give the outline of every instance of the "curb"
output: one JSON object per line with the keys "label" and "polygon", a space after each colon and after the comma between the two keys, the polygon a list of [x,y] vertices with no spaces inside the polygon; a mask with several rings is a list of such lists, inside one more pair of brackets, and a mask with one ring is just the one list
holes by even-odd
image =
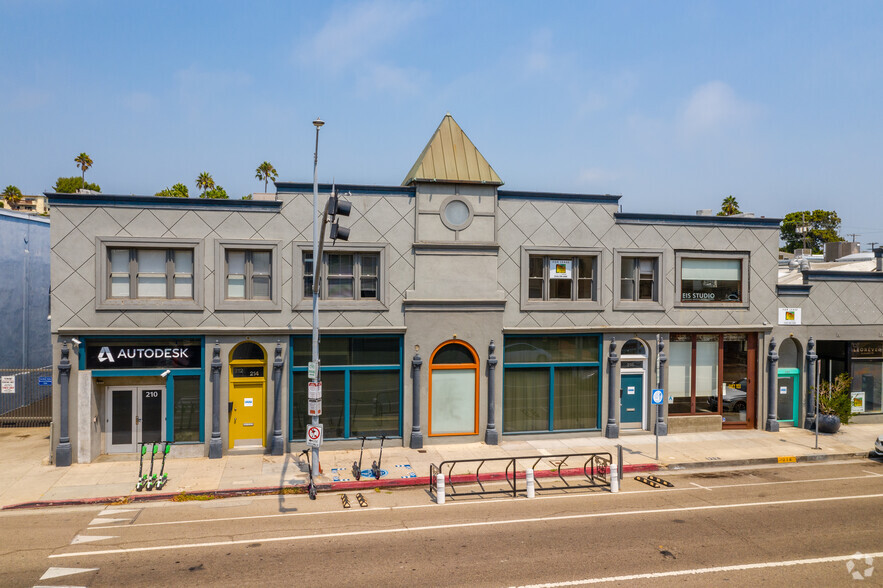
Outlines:
{"label": "curb", "polygon": [[[140,494],[79,499],[35,501],[3,506],[0,510],[18,510],[68,506],[130,504],[163,501],[174,501],[178,496],[199,497],[224,498],[294,494],[306,494],[307,484],[291,485],[218,490],[208,490],[154,494]],[[688,462],[665,464],[648,463],[638,464],[625,464],[620,476],[630,473],[650,472],[663,470],[667,471],[729,467],[740,467],[756,465],[786,465],[794,463],[809,463],[873,457],[873,451],[834,454],[821,454],[699,462]],[[434,481],[429,476],[411,478],[329,482],[316,483],[317,490],[321,492],[428,486]],[[506,472],[489,472],[478,476],[479,482],[506,480]],[[476,476],[469,474],[455,474],[452,478],[453,483],[476,482]],[[559,476],[558,470],[536,470],[535,478],[550,478]],[[561,476],[570,477],[583,474],[582,468],[570,468],[560,471]],[[525,474],[519,473],[518,478],[523,479]]]}

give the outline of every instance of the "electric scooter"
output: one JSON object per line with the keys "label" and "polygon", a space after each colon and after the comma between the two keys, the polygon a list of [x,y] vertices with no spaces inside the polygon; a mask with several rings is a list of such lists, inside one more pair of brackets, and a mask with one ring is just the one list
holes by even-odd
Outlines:
{"label": "electric scooter", "polygon": [[166,442],[162,453],[163,453],[161,468],[159,475],[155,484],[155,490],[161,490],[168,481],[168,473],[164,473],[164,468],[166,457],[170,451],[170,443]]}
{"label": "electric scooter", "polygon": [[148,476],[143,474],[143,466],[144,456],[147,450],[146,445],[142,443],[141,446],[141,451],[139,465],[139,471],[136,486],[137,491],[142,491],[146,485],[148,480]]}
{"label": "electric scooter", "polygon": [[312,469],[310,459],[310,455],[311,449],[307,448],[301,452],[306,456],[308,467],[309,476],[308,489],[308,495],[311,500],[316,500],[317,494],[317,489],[314,483]]}
{"label": "electric scooter", "polygon": [[156,483],[157,477],[153,472],[154,462],[154,458],[158,451],[158,447],[157,443],[153,443],[153,447],[151,456],[150,471],[148,477],[146,488],[148,491],[152,490]]}
{"label": "electric scooter", "polygon": [[378,460],[373,462],[371,468],[372,474],[374,475],[375,479],[379,480],[381,476],[381,466],[383,445],[385,438],[385,434],[379,438],[381,439],[380,450]]}

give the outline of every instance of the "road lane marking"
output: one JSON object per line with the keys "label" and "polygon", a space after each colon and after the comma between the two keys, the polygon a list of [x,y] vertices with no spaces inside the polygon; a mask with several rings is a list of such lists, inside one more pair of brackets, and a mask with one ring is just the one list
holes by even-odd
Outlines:
{"label": "road lane marking", "polygon": [[876,477],[883,477],[883,474],[869,471],[867,470],[861,470],[864,472]]}
{"label": "road lane marking", "polygon": [[[612,582],[619,582],[644,579],[650,579],[724,572],[795,566],[837,562],[852,560],[856,557],[855,553],[847,555],[797,560],[775,561],[750,564],[744,564],[682,570],[636,574],[551,583],[537,584],[520,586],[519,588],[553,588]],[[875,558],[883,556],[883,552],[863,554],[864,556]]]}
{"label": "road lane marking", "polygon": [[75,568],[51,567],[41,576],[40,580],[56,578],[70,575],[99,570],[99,568]]}
{"label": "road lane marking", "polygon": [[89,522],[89,526],[96,525],[103,525],[106,523],[118,523],[130,521],[130,519],[108,518],[96,518]]}
{"label": "road lane marking", "polygon": [[197,543],[165,545],[74,552],[48,555],[49,558],[62,558],[129,553],[239,545],[244,544],[297,541],[414,532],[476,527],[498,526],[529,523],[641,515],[742,508],[868,499],[873,498],[883,498],[883,494],[844,496],[716,505],[652,509],[633,511],[590,513],[492,521],[484,521],[412,527],[399,527],[393,528],[279,537],[255,538]]}
{"label": "road lane marking", "polygon": [[137,512],[141,509],[119,509],[109,508],[97,514],[100,516],[106,516],[110,515],[111,516],[119,514],[127,513],[132,512]]}
{"label": "road lane marking", "polygon": [[[436,503],[393,506],[389,507],[370,507],[356,511],[346,510],[282,513],[263,515],[256,515],[201,519],[138,523],[121,525],[102,525],[101,529],[126,528],[209,523],[307,516],[328,515],[347,515],[357,512],[370,512],[402,510],[425,508],[436,508]],[[504,497],[475,500],[451,501],[445,504],[446,508],[452,506],[485,505],[499,503],[509,503],[514,500],[549,500],[609,496],[614,495],[604,492],[538,496],[533,499]],[[698,486],[709,491],[721,488],[732,488],[756,486],[803,483],[813,483],[862,479],[868,479],[877,476],[851,476],[846,477],[747,483],[741,484],[731,484],[712,486]],[[627,495],[640,493],[659,494],[660,490],[641,490],[623,491],[619,495]],[[664,489],[665,492],[692,491],[696,488],[684,487]],[[279,498],[273,495],[272,500]]]}
{"label": "road lane marking", "polygon": [[105,540],[118,538],[120,536],[108,536],[86,535],[81,535],[77,534],[74,538],[71,543],[72,545]]}

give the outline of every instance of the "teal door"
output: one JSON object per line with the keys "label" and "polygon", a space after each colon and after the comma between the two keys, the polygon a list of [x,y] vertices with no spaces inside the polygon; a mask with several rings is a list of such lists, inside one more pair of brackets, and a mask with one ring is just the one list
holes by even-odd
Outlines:
{"label": "teal door", "polygon": [[643,419],[643,374],[621,374],[621,408],[620,423],[636,423],[641,426]]}
{"label": "teal door", "polygon": [[777,404],[777,418],[779,422],[795,424],[798,414],[798,407],[799,373],[797,369],[778,369]]}

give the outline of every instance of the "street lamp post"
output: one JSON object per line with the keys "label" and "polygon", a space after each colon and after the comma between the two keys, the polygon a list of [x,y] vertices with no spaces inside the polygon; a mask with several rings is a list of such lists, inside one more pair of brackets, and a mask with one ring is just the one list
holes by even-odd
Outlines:
{"label": "street lamp post", "polygon": [[[316,366],[313,382],[318,384],[321,380],[319,366],[319,324],[318,302],[319,294],[316,282],[321,262],[318,258],[319,252],[319,216],[317,168],[319,131],[325,122],[318,118],[313,123],[316,129],[314,160],[313,189],[313,279],[314,283],[312,301],[312,360]],[[315,477],[319,475],[319,447],[312,447],[312,475]],[[312,425],[319,426],[319,415],[312,415]],[[321,407],[321,394],[319,399]]]}

